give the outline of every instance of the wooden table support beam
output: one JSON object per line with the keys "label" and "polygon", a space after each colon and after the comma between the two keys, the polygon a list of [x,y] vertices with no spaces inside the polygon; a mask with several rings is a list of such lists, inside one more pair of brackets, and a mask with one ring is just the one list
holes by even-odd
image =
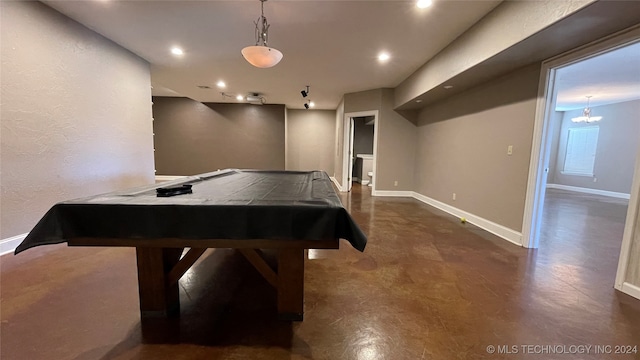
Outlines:
{"label": "wooden table support beam", "polygon": [[237,249],[258,271],[271,285],[277,288],[278,286],[278,276],[274,270],[267,263],[262,256],[261,257],[256,249]]}
{"label": "wooden table support beam", "polygon": [[199,248],[197,249],[191,248],[175,265],[170,271],[167,277],[167,281],[171,284],[178,281],[184,274],[204,253],[208,249],[204,248]]}
{"label": "wooden table support beam", "polygon": [[136,250],[138,270],[138,280],[141,317],[162,317],[179,314],[179,298],[178,281],[171,283],[167,280],[170,272],[179,261],[183,250],[182,248],[148,248],[138,247]]}
{"label": "wooden table support beam", "polygon": [[277,299],[278,315],[281,320],[299,321],[303,321],[304,289],[304,249],[279,249],[278,256],[278,274]]}

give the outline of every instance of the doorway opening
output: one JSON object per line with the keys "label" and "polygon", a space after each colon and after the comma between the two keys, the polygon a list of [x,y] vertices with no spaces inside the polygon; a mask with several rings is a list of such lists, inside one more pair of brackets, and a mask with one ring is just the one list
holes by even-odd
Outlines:
{"label": "doorway opening", "polygon": [[613,281],[615,288],[640,299],[640,289],[625,282],[633,234],[639,230],[635,228],[637,216],[640,185],[640,149],[638,138],[640,127],[637,114],[640,107],[640,79],[636,65],[640,60],[640,27],[614,35],[596,44],[589,45],[543,63],[534,134],[534,139],[523,227],[523,246],[553,251],[567,269],[573,261],[592,264],[597,268],[593,276],[604,276],[600,284]]}
{"label": "doorway opening", "polygon": [[374,192],[376,181],[376,167],[378,110],[361,112],[346,113],[344,117],[344,138],[343,177],[342,181],[344,191],[351,191],[353,185],[366,186]]}

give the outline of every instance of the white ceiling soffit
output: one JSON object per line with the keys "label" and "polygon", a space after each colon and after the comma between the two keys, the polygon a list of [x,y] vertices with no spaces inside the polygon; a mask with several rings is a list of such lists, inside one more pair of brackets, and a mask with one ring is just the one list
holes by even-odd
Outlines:
{"label": "white ceiling soffit", "polygon": [[[305,101],[300,94],[307,84],[311,86],[309,97],[319,109],[335,109],[344,94],[378,88],[393,88],[499,4],[497,0],[435,1],[429,9],[417,9],[415,1],[298,1],[270,0],[264,4],[264,13],[270,24],[268,44],[284,53],[281,63],[270,69],[255,69],[242,58],[240,51],[243,47],[255,44],[254,23],[260,15],[260,1],[170,1],[130,0],[126,1],[42,1],[48,5],[135,53],[151,63],[151,77],[154,95],[187,97],[203,102],[230,102],[232,98],[222,96],[215,85],[220,79],[227,83],[226,94],[262,93],[268,103],[285,104],[290,108],[303,108]],[[382,50],[390,52],[391,60],[381,65],[375,57]],[[180,46],[184,51],[183,57],[175,57],[169,51],[172,46]],[[212,89],[200,89],[199,85],[208,86]]]}

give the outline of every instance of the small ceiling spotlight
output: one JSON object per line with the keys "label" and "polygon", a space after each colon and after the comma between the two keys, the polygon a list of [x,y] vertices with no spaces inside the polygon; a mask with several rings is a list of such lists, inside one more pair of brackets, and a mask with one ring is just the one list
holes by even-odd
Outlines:
{"label": "small ceiling spotlight", "polygon": [[378,58],[379,62],[383,63],[389,61],[391,55],[386,52],[381,52],[380,54],[379,52]]}
{"label": "small ceiling spotlight", "polygon": [[309,104],[307,103],[304,104],[305,109],[309,109]]}
{"label": "small ceiling spotlight", "polygon": [[304,104],[305,109],[313,108],[315,105],[313,101],[309,100]]}
{"label": "small ceiling spotlight", "polygon": [[426,8],[431,6],[432,4],[432,0],[418,0],[416,5],[417,5],[418,8]]}
{"label": "small ceiling spotlight", "polygon": [[239,102],[240,101],[244,100],[244,97],[241,95],[237,95],[236,98]]}
{"label": "small ceiling spotlight", "polygon": [[218,88],[224,88],[226,87],[226,83],[224,81],[220,80],[221,81],[218,81],[216,85],[217,85]]}
{"label": "small ceiling spotlight", "polygon": [[306,91],[304,90],[301,91],[301,94],[303,98],[306,98],[308,95],[310,91],[309,90],[309,86],[306,86]]}

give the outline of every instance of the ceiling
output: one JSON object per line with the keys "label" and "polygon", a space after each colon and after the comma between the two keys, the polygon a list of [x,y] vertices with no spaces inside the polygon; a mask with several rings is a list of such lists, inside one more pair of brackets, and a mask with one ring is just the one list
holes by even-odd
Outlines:
{"label": "ceiling", "polygon": [[556,83],[557,90],[556,111],[564,111],[585,108],[587,101],[587,96],[591,96],[590,101],[591,106],[596,106],[640,99],[640,42],[604,53],[565,67],[558,69],[556,73]]}
{"label": "ceiling", "polygon": [[[43,2],[135,53],[151,63],[151,79],[154,96],[181,96],[204,102],[237,102],[234,95],[261,94],[269,104],[285,104],[288,108],[302,109],[307,100],[312,100],[318,109],[336,109],[343,94],[379,88],[394,88],[421,66],[498,5],[500,0],[435,1],[430,8],[418,9],[414,0],[393,0],[385,1],[355,0],[351,1],[269,0],[264,5],[265,14],[270,24],[269,45],[284,52],[284,59],[272,69],[258,69],[248,64],[242,57],[240,51],[243,47],[255,44],[254,23],[260,15],[260,2],[256,0],[201,0],[197,1],[131,0],[48,1]],[[556,74],[557,97],[556,110],[561,111],[582,108],[586,105],[586,96],[590,95],[592,107],[640,98],[640,43],[561,68]],[[541,45],[526,43],[531,48],[539,48],[542,59],[545,48],[554,47],[547,38],[557,36],[550,32]],[[387,63],[377,62],[379,51],[387,51],[392,57]],[[170,48],[180,46],[185,51],[183,56],[171,55]],[[526,58],[508,60],[514,66],[527,63]],[[511,52],[523,57],[527,52],[515,46]],[[303,98],[299,92],[310,86],[309,97]],[[224,89],[217,88],[216,83],[222,79],[227,85]],[[492,74],[485,65],[478,73]],[[432,91],[430,97],[448,96]],[[600,11],[612,8],[610,3]],[[403,107],[416,107],[413,102]],[[503,55],[511,56],[508,49]]]}
{"label": "ceiling", "polygon": [[[302,109],[306,99],[313,100],[318,109],[336,109],[343,94],[379,88],[394,88],[422,65],[499,4],[499,0],[435,1],[431,8],[418,9],[414,1],[372,1],[362,0],[350,1],[270,0],[264,4],[264,12],[271,26],[269,30],[269,45],[283,52],[285,58],[271,69],[255,69],[242,58],[240,51],[243,47],[255,44],[254,23],[260,15],[259,0],[208,1],[114,0],[87,1],[42,1],[48,5],[135,53],[150,63],[153,94],[157,96],[184,96],[203,102],[237,102],[234,98],[221,96],[221,91],[234,95],[238,94],[261,93],[269,104],[284,104],[289,108]],[[386,64],[378,63],[377,56],[380,51],[387,51],[392,57]],[[185,54],[178,58],[170,53],[171,46],[180,46]],[[300,93],[309,84],[309,98],[303,99]],[[222,79],[228,86],[222,91],[215,86]],[[210,86],[203,90],[197,86]]]}

